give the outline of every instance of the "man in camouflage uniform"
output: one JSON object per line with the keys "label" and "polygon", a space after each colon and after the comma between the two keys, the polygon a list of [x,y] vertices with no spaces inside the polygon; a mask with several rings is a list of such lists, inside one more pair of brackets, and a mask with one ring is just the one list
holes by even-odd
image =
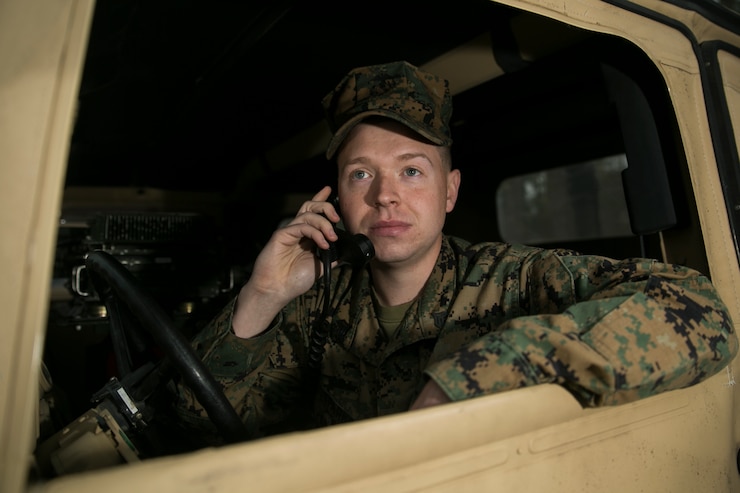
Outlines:
{"label": "man in camouflage uniform", "polygon": [[[563,251],[495,243],[474,244],[442,234],[446,214],[455,207],[461,173],[451,167],[449,121],[452,109],[447,82],[404,62],[353,69],[323,101],[333,135],[326,156],[337,160],[339,204],[347,230],[368,236],[375,248],[375,257],[366,267],[334,266],[329,289],[320,277],[323,265],[313,251],[338,239],[331,225],[340,219],[327,186],[301,207],[293,222],[275,232],[255,263],[254,273],[239,295],[195,340],[196,348],[254,437],[305,427],[315,427],[379,416],[544,383],[560,383],[585,406],[618,404],[697,383],[726,367],[739,347],[728,312],[707,278],[687,268],[644,259],[621,261]],[[180,415],[189,423],[206,425],[207,417],[188,389],[181,388]],[[318,371],[309,365],[311,333],[324,327],[329,332]]]}

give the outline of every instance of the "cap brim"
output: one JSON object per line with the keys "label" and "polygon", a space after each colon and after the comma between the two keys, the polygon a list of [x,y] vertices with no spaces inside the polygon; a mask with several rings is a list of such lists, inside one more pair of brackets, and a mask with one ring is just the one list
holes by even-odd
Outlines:
{"label": "cap brim", "polygon": [[407,119],[395,112],[388,110],[380,109],[364,111],[354,116],[337,129],[330,141],[327,148],[326,154],[326,158],[330,160],[335,154],[351,130],[364,119],[370,116],[382,116],[396,121],[404,125],[429,141],[437,145],[451,145],[451,139],[444,135],[441,135],[437,132],[432,132],[430,129],[419,127],[417,122]]}

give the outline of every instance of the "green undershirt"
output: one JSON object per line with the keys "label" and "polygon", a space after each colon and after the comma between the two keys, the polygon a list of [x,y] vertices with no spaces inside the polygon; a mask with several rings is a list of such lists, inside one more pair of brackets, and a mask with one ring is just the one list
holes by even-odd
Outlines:
{"label": "green undershirt", "polygon": [[413,302],[413,300],[400,305],[390,307],[384,306],[377,302],[375,307],[378,321],[381,328],[387,336],[390,339],[403,319],[408,308]]}

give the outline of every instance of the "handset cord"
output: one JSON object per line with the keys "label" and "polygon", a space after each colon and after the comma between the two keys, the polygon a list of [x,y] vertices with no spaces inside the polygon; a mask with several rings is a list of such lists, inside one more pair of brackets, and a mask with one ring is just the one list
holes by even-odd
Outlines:
{"label": "handset cord", "polygon": [[331,298],[330,294],[331,286],[331,272],[332,254],[330,250],[322,250],[320,255],[323,266],[323,275],[324,295],[322,312],[314,322],[310,337],[308,355],[310,369],[318,370],[320,367],[329,333],[329,325],[326,319],[329,315]]}

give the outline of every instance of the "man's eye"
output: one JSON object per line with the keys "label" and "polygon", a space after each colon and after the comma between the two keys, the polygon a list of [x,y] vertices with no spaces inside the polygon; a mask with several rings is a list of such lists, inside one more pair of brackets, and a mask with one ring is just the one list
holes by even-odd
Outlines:
{"label": "man's eye", "polygon": [[353,172],[352,171],[351,178],[356,180],[363,179],[367,176],[366,172],[361,170],[357,170]]}
{"label": "man's eye", "polygon": [[409,168],[405,170],[405,174],[408,176],[416,176],[420,174],[420,172],[418,169],[414,168]]}

